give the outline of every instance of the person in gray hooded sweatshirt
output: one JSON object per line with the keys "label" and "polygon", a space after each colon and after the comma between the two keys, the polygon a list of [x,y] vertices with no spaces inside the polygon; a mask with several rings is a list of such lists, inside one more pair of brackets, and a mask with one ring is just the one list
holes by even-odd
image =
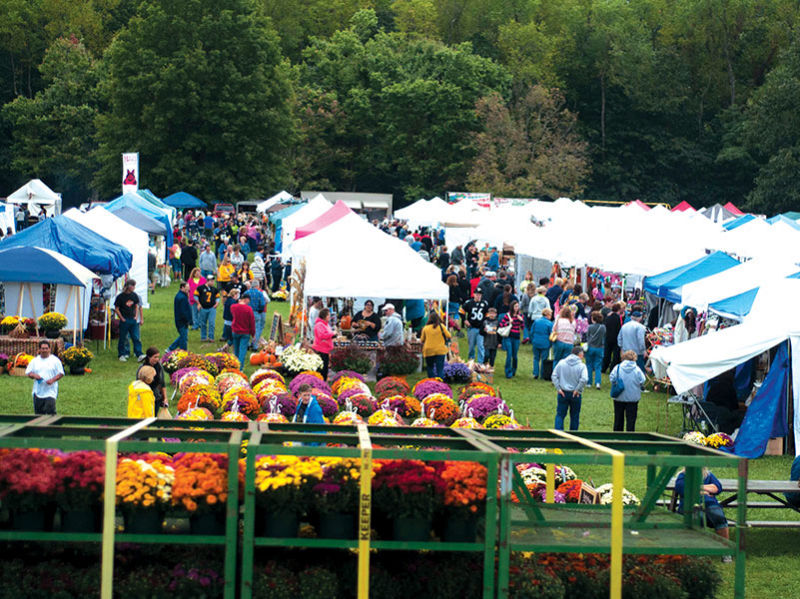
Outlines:
{"label": "person in gray hooded sweatshirt", "polygon": [[637,356],[634,351],[629,350],[622,353],[622,362],[611,371],[610,378],[612,386],[618,381],[622,381],[624,388],[621,394],[614,399],[614,431],[623,431],[623,416],[625,421],[625,429],[629,432],[635,431],[635,426],[638,410],[638,403],[641,397],[643,385],[646,379],[645,375],[637,364]]}
{"label": "person in gray hooded sweatshirt", "polygon": [[584,352],[580,346],[575,346],[568,357],[559,361],[553,371],[552,381],[557,390],[557,409],[555,419],[555,429],[564,431],[564,421],[568,410],[570,414],[570,430],[578,430],[583,389],[587,383],[588,379],[587,368],[583,361]]}

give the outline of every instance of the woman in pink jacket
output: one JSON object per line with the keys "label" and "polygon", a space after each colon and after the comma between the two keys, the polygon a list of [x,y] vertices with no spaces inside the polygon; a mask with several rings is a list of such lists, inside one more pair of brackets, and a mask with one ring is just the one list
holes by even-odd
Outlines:
{"label": "woman in pink jacket", "polygon": [[314,325],[314,340],[311,348],[321,356],[323,363],[322,375],[323,380],[327,381],[328,375],[329,361],[330,353],[333,348],[333,340],[334,333],[329,324],[330,313],[328,308],[324,308],[320,310]]}

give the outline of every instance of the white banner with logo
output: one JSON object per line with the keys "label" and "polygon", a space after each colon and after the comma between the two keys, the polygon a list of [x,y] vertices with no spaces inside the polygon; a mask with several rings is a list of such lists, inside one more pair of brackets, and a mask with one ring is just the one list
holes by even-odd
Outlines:
{"label": "white banner with logo", "polygon": [[122,156],[122,193],[134,193],[138,191],[139,183],[139,153],[124,153]]}

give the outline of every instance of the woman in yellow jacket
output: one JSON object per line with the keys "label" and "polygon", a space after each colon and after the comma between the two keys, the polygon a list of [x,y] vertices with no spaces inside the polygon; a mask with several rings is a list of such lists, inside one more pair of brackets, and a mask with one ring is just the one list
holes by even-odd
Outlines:
{"label": "woman in yellow jacket", "polygon": [[147,418],[155,416],[155,399],[154,394],[149,385],[153,380],[156,374],[155,369],[150,366],[143,366],[139,371],[137,375],[137,380],[131,383],[128,388],[128,400],[127,417],[139,419]]}
{"label": "woman in yellow jacket", "polygon": [[421,332],[422,350],[423,357],[425,358],[428,377],[436,377],[443,378],[445,358],[448,352],[448,340],[452,337],[442,323],[440,316],[436,311],[431,311],[429,315],[428,322]]}
{"label": "woman in yellow jacket", "polygon": [[231,279],[236,270],[235,266],[230,262],[230,256],[226,253],[218,269],[218,273],[217,280],[222,288],[226,293],[230,291]]}

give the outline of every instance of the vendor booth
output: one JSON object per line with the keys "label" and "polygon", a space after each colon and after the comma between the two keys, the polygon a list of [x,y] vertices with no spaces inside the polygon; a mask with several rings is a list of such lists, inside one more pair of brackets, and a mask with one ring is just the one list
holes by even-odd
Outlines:
{"label": "vendor booth", "polygon": [[284,259],[288,259],[290,255],[289,247],[295,238],[295,233],[297,228],[308,223],[332,208],[332,205],[320,194],[311,200],[297,211],[282,219],[281,224],[281,233],[280,238],[275,238],[280,240],[280,244],[276,244],[276,251],[280,251]]}
{"label": "vendor booth", "polygon": [[29,213],[33,215],[38,215],[41,209],[44,208],[46,216],[51,217],[61,214],[61,195],[55,192],[39,179],[33,179],[7,197],[6,202],[28,209]]}
{"label": "vendor booth", "polygon": [[[150,235],[166,237],[169,230],[168,226],[163,223],[132,207],[116,207],[107,210],[125,222],[133,226],[146,232]],[[102,208],[107,209],[104,205]]]}
{"label": "vendor booth", "polygon": [[132,208],[158,221],[164,225],[167,246],[171,246],[173,242],[172,227],[173,217],[170,210],[163,209],[156,206],[146,200],[140,195],[132,193],[127,193],[105,205],[104,208],[112,212],[116,212],[122,208]]}
{"label": "vendor booth", "polygon": [[0,242],[0,250],[16,247],[38,247],[52,250],[68,257],[95,273],[111,276],[115,278],[121,277],[131,269],[132,255],[125,247],[111,241],[69,218],[62,216],[47,219],[20,232]]}

